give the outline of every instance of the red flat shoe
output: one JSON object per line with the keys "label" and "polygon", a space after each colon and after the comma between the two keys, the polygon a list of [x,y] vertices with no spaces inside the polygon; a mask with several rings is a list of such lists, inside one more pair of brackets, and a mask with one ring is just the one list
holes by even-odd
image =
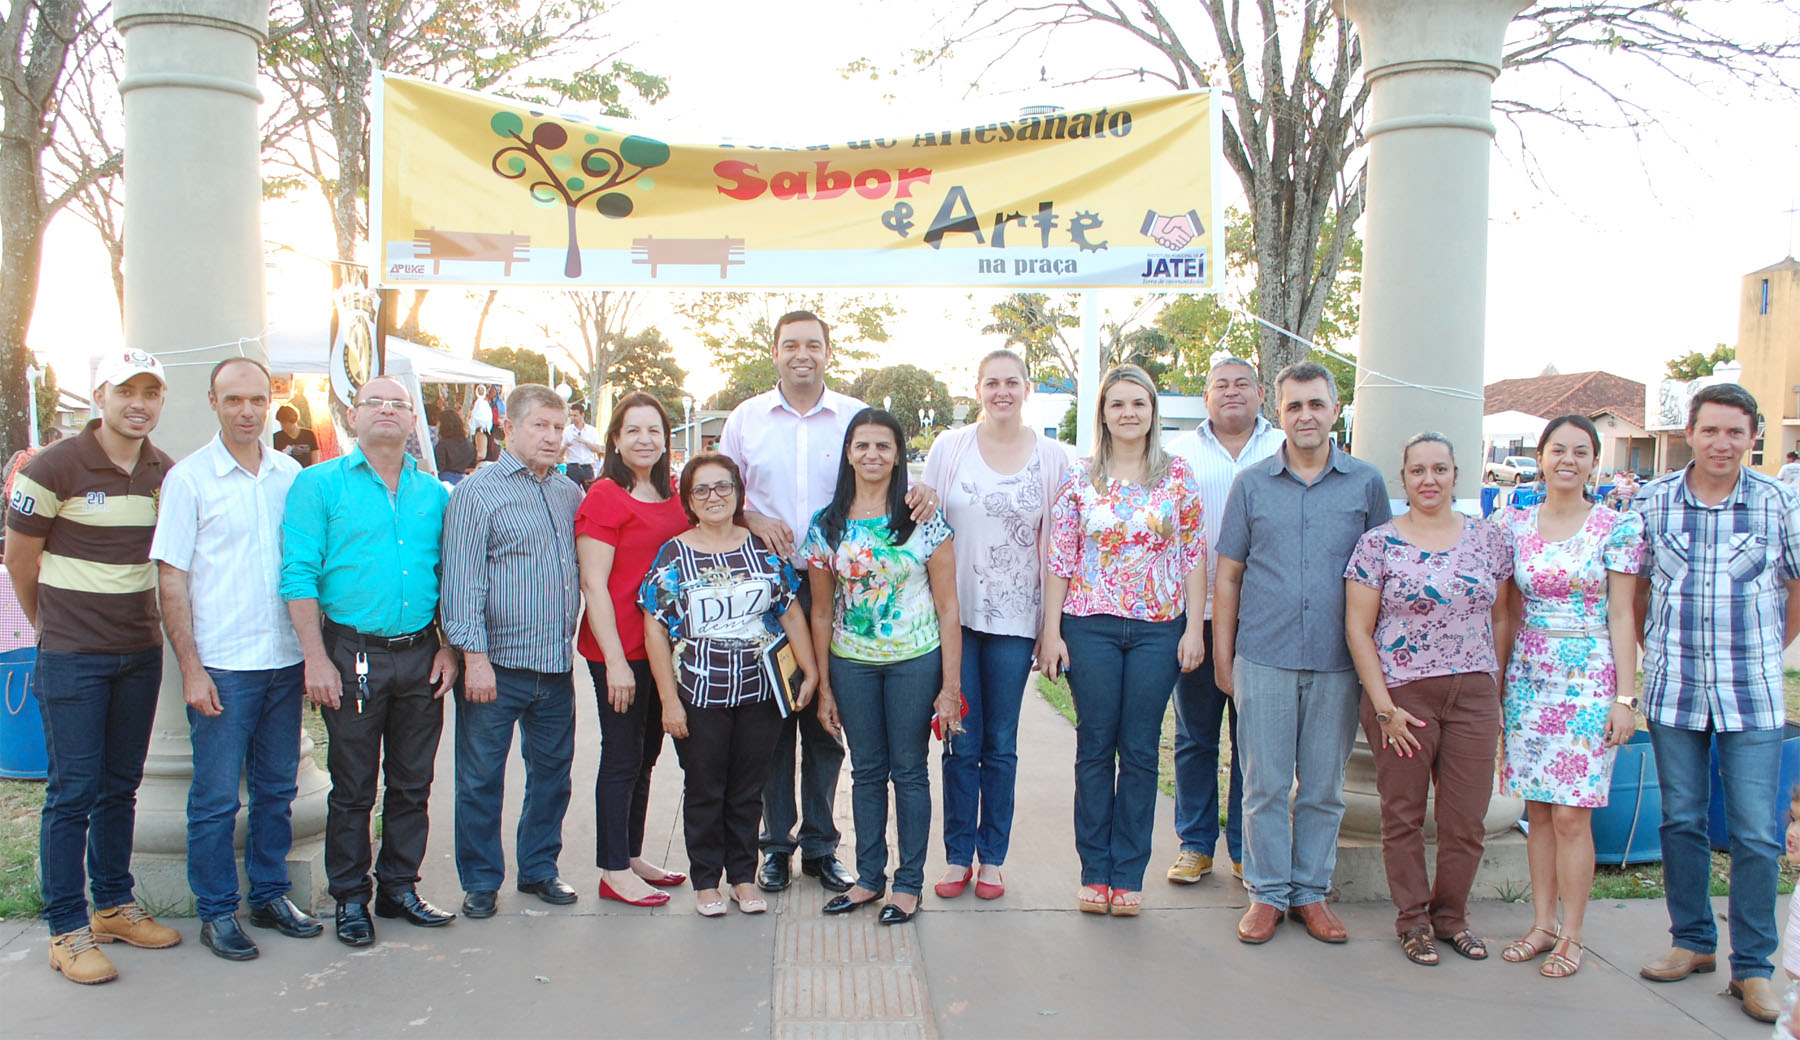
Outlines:
{"label": "red flat shoe", "polygon": [[985,900],[997,899],[1004,895],[1006,890],[1003,878],[1000,882],[992,884],[977,880],[975,884],[975,893],[978,898]]}
{"label": "red flat shoe", "polygon": [[965,873],[960,880],[950,882],[940,881],[934,885],[934,892],[938,897],[948,899],[959,897],[966,889],[975,872],[972,866],[965,869]]}
{"label": "red flat shoe", "polygon": [[665,872],[663,877],[656,879],[643,878],[647,884],[660,888],[669,888],[678,887],[688,882],[688,877],[685,873],[675,872]]}
{"label": "red flat shoe", "polygon": [[671,897],[665,892],[654,892],[638,900],[628,899],[616,892],[607,881],[603,880],[599,884],[598,895],[603,899],[608,899],[638,907],[654,907],[663,905],[669,902]]}

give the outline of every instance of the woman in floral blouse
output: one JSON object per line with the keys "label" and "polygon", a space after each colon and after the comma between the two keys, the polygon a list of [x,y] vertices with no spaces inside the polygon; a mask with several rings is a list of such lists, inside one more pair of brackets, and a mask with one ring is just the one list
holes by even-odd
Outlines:
{"label": "woman in floral blouse", "polygon": [[1529,932],[1502,951],[1503,959],[1519,963],[1550,953],[1539,973],[1551,978],[1568,977],[1580,969],[1582,928],[1596,860],[1590,818],[1593,808],[1607,805],[1615,749],[1633,735],[1638,632],[1633,619],[1634,579],[1644,552],[1643,516],[1635,510],[1616,511],[1591,503],[1584,492],[1600,447],[1599,433],[1585,416],[1569,415],[1553,419],[1542,433],[1537,451],[1547,494],[1539,505],[1505,510],[1497,519],[1512,535],[1516,546],[1511,615],[1521,619],[1510,645],[1500,647],[1505,674],[1503,787],[1527,801],[1534,924]]}
{"label": "woman in floral blouse", "polygon": [[929,837],[931,810],[928,752],[934,710],[950,734],[960,733],[960,626],[951,532],[940,512],[917,524],[905,502],[907,478],[900,450],[905,441],[899,422],[886,411],[866,407],[852,418],[844,440],[834,498],[814,517],[800,551],[811,569],[813,645],[829,648],[829,661],[819,693],[818,717],[828,730],[847,733],[852,767],[852,805],[857,841],[857,884],[822,907],[826,914],[846,913],[879,901],[886,887],[888,788],[892,784],[899,852],[892,899],[879,913],[882,925],[910,921],[918,907]]}
{"label": "woman in floral blouse", "polygon": [[[1494,788],[1494,760],[1501,727],[1494,629],[1506,629],[1505,599],[1497,593],[1514,568],[1511,539],[1493,523],[1456,512],[1451,504],[1457,472],[1452,445],[1441,433],[1421,433],[1402,448],[1402,485],[1410,510],[1363,534],[1346,568],[1345,624],[1348,647],[1363,686],[1362,723],[1376,760],[1384,861],[1403,951],[1415,964],[1434,965],[1439,960],[1434,938],[1446,940],[1464,957],[1480,961],[1488,956],[1486,945],[1468,928],[1466,905],[1484,849],[1483,819]],[[1427,877],[1424,842],[1425,807],[1434,782],[1438,849],[1434,877]]]}
{"label": "woman in floral blouse", "polygon": [[1184,461],[1162,450],[1156,387],[1147,373],[1133,364],[1109,370],[1101,386],[1094,455],[1075,464],[1051,511],[1050,574],[1047,581],[1040,667],[1053,679],[1066,668],[1078,718],[1074,815],[1082,877],[1077,906],[1085,912],[1132,916],[1139,914],[1143,876],[1150,856],[1162,722],[1178,671],[1193,671],[1204,659],[1205,547],[1199,486]]}

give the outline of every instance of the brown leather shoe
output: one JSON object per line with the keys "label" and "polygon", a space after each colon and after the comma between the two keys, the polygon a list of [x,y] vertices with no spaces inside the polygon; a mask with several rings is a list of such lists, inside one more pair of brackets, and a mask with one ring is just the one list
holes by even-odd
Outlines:
{"label": "brown leather shoe", "polygon": [[1282,918],[1282,912],[1268,903],[1253,902],[1240,920],[1237,930],[1239,940],[1247,944],[1264,944],[1271,939]]}
{"label": "brown leather shoe", "polygon": [[1641,977],[1658,982],[1671,982],[1683,979],[1690,975],[1711,973],[1716,970],[1716,960],[1713,954],[1704,954],[1678,947],[1673,947],[1665,953],[1640,968]]}
{"label": "brown leather shoe", "polygon": [[180,932],[157,922],[134,901],[94,912],[91,917],[91,932],[96,941],[102,943],[121,941],[138,948],[159,949],[171,947],[181,942]]}
{"label": "brown leather shoe", "polygon": [[82,928],[53,937],[49,953],[50,966],[73,982],[86,985],[100,984],[116,979],[118,974],[112,962],[98,949],[89,927]]}
{"label": "brown leather shoe", "polygon": [[1729,984],[1727,992],[1731,996],[1742,1000],[1745,1014],[1761,1022],[1774,1023],[1779,1018],[1780,1009],[1770,979],[1766,977],[1749,977],[1742,979],[1735,979]]}
{"label": "brown leather shoe", "polygon": [[1323,900],[1291,908],[1287,916],[1303,923],[1311,936],[1322,942],[1338,944],[1347,942],[1347,931],[1342,922]]}

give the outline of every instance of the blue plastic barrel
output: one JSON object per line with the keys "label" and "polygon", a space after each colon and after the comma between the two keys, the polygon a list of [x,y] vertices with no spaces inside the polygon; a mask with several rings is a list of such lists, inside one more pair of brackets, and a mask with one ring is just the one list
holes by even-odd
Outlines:
{"label": "blue plastic barrel", "polygon": [[[1786,722],[1784,731],[1780,762],[1777,794],[1771,809],[1775,818],[1778,837],[1786,832],[1788,821],[1788,809],[1795,785],[1800,782],[1800,724]],[[1711,847],[1717,851],[1729,851],[1729,831],[1724,799],[1724,789],[1719,773],[1719,763],[1715,738],[1710,754],[1709,778],[1711,783],[1708,822],[1708,836]]]}
{"label": "blue plastic barrel", "polygon": [[0,709],[0,778],[41,780],[47,777],[47,751],[38,702],[32,691],[36,651],[35,647],[27,647],[0,654],[0,690],[5,697]]}
{"label": "blue plastic barrel", "polygon": [[1592,811],[1591,820],[1597,863],[1604,865],[1626,865],[1661,861],[1662,857],[1660,844],[1661,802],[1657,771],[1648,732],[1639,731],[1616,752],[1608,805]]}

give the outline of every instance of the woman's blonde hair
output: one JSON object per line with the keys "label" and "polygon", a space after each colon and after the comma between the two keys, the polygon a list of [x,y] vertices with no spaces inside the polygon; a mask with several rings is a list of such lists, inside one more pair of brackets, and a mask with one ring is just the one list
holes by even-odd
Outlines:
{"label": "woman's blonde hair", "polygon": [[1101,384],[1095,418],[1096,430],[1094,451],[1089,460],[1089,476],[1096,490],[1103,489],[1110,475],[1113,451],[1112,437],[1104,421],[1107,393],[1119,383],[1130,383],[1144,390],[1150,401],[1151,413],[1145,440],[1144,471],[1140,484],[1145,487],[1154,487],[1168,475],[1169,457],[1161,445],[1160,410],[1157,388],[1153,379],[1145,370],[1134,364],[1120,364],[1108,371]]}

